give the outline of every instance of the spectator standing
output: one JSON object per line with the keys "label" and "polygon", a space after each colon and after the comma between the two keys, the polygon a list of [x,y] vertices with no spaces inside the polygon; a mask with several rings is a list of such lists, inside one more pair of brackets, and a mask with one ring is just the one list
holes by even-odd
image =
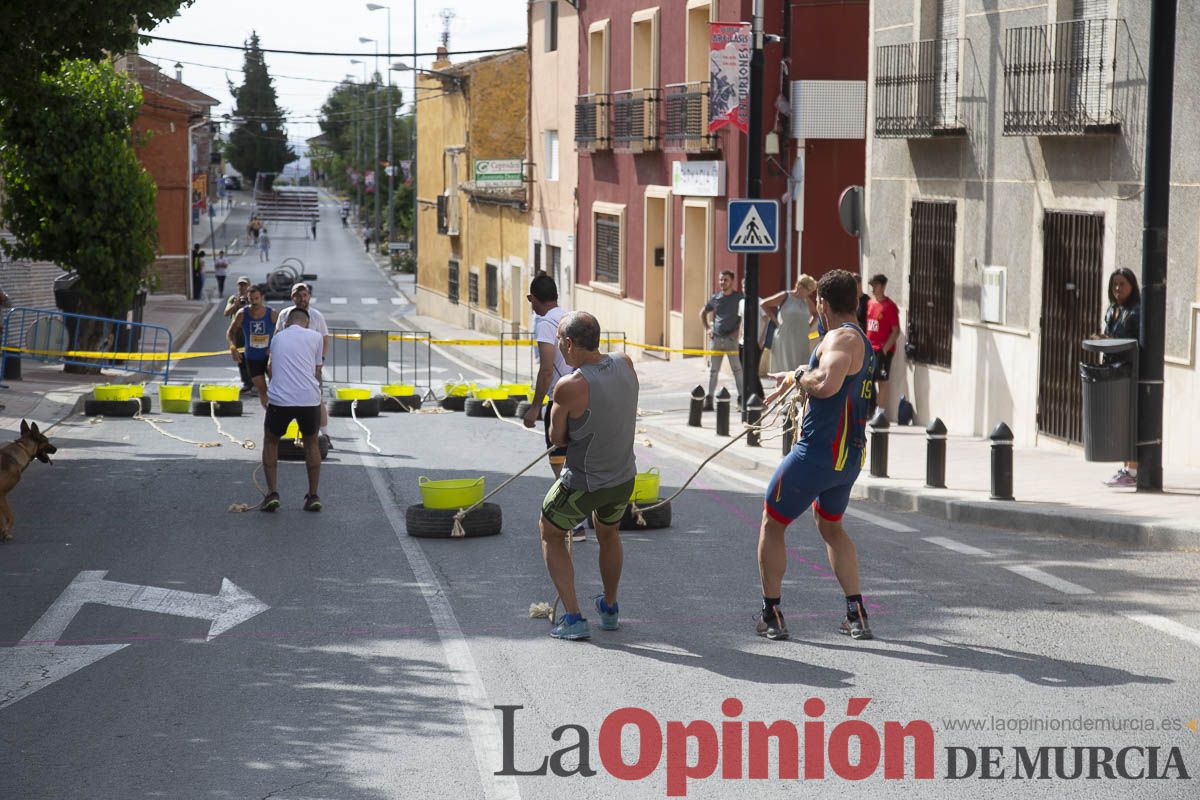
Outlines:
{"label": "spectator standing", "polygon": [[[266,408],[268,404],[267,379],[267,365],[271,340],[276,330],[277,316],[275,310],[265,305],[261,288],[253,285],[248,292],[249,305],[236,312],[227,333],[227,339],[234,361],[238,363],[245,361],[250,378],[258,393],[261,405]],[[236,334],[240,328],[244,341],[244,352],[238,353]]]}
{"label": "spectator standing", "polygon": [[[323,345],[322,352],[322,363],[328,355],[331,339],[327,325],[322,313],[311,305],[312,291],[306,283],[300,282],[292,286],[291,295],[293,305],[280,311],[278,317],[277,329],[286,328],[290,322],[290,315],[293,310],[302,310],[308,315],[309,321],[308,327],[322,336]],[[328,413],[323,403],[321,407],[320,434],[328,448],[333,448],[328,432]],[[318,374],[318,383],[324,382],[322,376]]]}
{"label": "spectator standing", "polygon": [[876,403],[887,414],[887,384],[890,378],[891,365],[900,331],[898,308],[892,300],[886,296],[887,276],[881,273],[872,277],[870,284],[873,296],[868,303],[866,333],[874,352],[874,371],[873,375]]}
{"label": "spectator standing", "polygon": [[816,343],[818,324],[816,310],[816,282],[810,275],[801,274],[791,291],[783,291],[764,300],[763,309],[769,314],[778,326],[771,348],[771,372],[791,371],[808,362]]}
{"label": "spectator standing", "polygon": [[263,227],[260,232],[258,239],[258,243],[260,254],[260,262],[269,262],[270,258],[270,239],[267,228]]}
{"label": "spectator standing", "polygon": [[365,252],[369,253],[374,236],[374,231],[369,225],[364,227],[362,234]]}
{"label": "spectator standing", "polygon": [[[242,308],[249,306],[249,292],[251,285],[250,279],[245,276],[240,276],[236,284],[238,293],[228,298],[223,314],[227,318],[233,317]],[[248,372],[247,364],[243,358],[238,364],[242,384],[241,393],[247,394],[255,389]],[[244,347],[244,338],[240,327],[237,328],[234,345],[239,348]]]}
{"label": "spectator standing", "polygon": [[201,299],[203,288],[203,283],[204,253],[199,244],[194,244],[191,255],[192,276],[193,284],[193,299]]}
{"label": "spectator standing", "polygon": [[308,487],[303,506],[304,511],[318,512],[323,508],[318,494],[321,460],[317,434],[322,404],[318,377],[323,361],[323,339],[317,332],[309,329],[309,314],[299,307],[291,309],[289,326],[276,334],[270,342],[268,368],[271,378],[264,423],[263,466],[268,492],[260,506],[260,511],[273,512],[282,504],[277,489],[278,445],[291,421],[296,421],[303,440]]}
{"label": "spectator standing", "polygon": [[220,250],[214,263],[215,275],[217,283],[218,292],[218,296],[224,297],[224,286],[227,275],[229,263],[224,250]]}
{"label": "spectator standing", "polygon": [[341,207],[340,213],[340,217],[344,228],[347,228],[349,223],[350,209],[350,205],[348,202],[344,202]]}
{"label": "spectator standing", "polygon": [[317,238],[317,232],[318,220],[314,218],[311,222],[311,229],[312,239],[315,241]]}
{"label": "spectator standing", "polygon": [[[1119,268],[1110,275],[1108,286],[1108,297],[1110,304],[1104,316],[1103,338],[1123,339],[1139,339],[1140,327],[1140,290],[1136,275],[1128,268]],[[1105,484],[1111,487],[1136,487],[1138,462],[1129,460]],[[1105,362],[1110,361],[1106,355]]]}
{"label": "spectator standing", "polygon": [[712,295],[703,308],[700,315],[705,328],[711,324],[709,350],[719,352],[710,356],[710,373],[708,390],[704,406],[705,410],[711,410],[723,356],[728,356],[737,388],[739,408],[743,383],[741,361],[734,358],[738,351],[738,339],[741,322],[739,306],[745,295],[734,290],[735,284],[734,272],[726,269],[720,273],[719,282],[720,290]]}

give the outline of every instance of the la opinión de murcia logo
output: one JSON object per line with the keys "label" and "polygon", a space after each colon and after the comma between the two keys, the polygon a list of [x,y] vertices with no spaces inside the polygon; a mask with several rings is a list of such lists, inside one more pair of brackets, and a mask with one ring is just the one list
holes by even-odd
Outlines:
{"label": "la opini\u00f3n de murcia logo", "polygon": [[[805,720],[743,720],[743,702],[729,697],[719,707],[724,718],[716,723],[703,720],[661,722],[650,710],[625,706],[609,713],[600,724],[595,753],[603,770],[620,781],[641,781],[665,770],[667,797],[687,797],[690,782],[711,779],[718,775],[721,780],[862,780],[880,775],[887,780],[934,780],[936,743],[933,726],[925,720],[870,722],[861,718],[872,699],[850,697],[845,706],[845,719],[835,723],[825,721],[826,703],[811,697],[802,704]],[[1134,745],[1126,747],[946,747],[946,779],[1121,779],[1132,780],[1191,779],[1179,748]],[[497,776],[596,777],[589,729],[579,724],[562,724],[549,734],[558,747],[539,758],[523,755],[517,765],[516,715],[523,705],[495,705],[501,713],[503,765]],[[626,757],[623,742],[636,734],[636,753]]]}

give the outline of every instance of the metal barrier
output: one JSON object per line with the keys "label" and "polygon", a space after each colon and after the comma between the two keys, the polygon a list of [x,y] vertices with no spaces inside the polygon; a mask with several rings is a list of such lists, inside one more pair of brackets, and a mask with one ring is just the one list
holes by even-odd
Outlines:
{"label": "metal barrier", "polygon": [[431,333],[422,331],[375,330],[347,328],[330,328],[331,343],[325,363],[325,374],[333,383],[383,385],[398,383],[409,383],[427,391],[432,388],[430,353]]}
{"label": "metal barrier", "polygon": [[[500,332],[500,383],[528,383],[532,385],[536,382],[538,367],[536,342],[532,331],[519,331],[515,332]],[[627,352],[627,339],[624,331],[602,331],[601,336],[601,344],[600,349],[604,352],[613,352],[619,348],[620,352]],[[523,362],[527,360],[528,364],[527,369],[523,370]],[[527,349],[527,356],[523,357],[522,348]],[[522,378],[523,371],[526,377]]]}
{"label": "metal barrier", "polygon": [[[43,362],[118,369],[168,380],[172,350],[172,335],[169,329],[158,325],[36,308],[14,307],[5,314],[0,342],[0,363],[13,359],[37,360]],[[94,350],[80,349],[81,338],[97,342]]]}

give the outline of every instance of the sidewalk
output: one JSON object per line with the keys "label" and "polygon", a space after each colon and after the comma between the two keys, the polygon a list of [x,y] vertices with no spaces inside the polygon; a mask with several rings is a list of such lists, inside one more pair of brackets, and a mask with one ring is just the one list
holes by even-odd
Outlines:
{"label": "sidewalk", "polygon": [[[47,364],[32,360],[23,360],[21,364],[22,380],[4,380],[8,388],[0,390],[0,402],[5,406],[0,412],[0,429],[17,432],[22,420],[35,421],[43,428],[56,424],[81,408],[84,400],[96,384],[137,382],[150,377],[122,370],[104,369],[100,375],[84,375],[65,373],[61,364]],[[211,304],[189,300],[179,295],[150,295],[144,310],[143,323],[163,326],[171,331],[173,350],[179,351],[210,309]]]}
{"label": "sidewalk", "polygon": [[[923,427],[895,427],[890,428],[888,478],[872,478],[865,467],[856,485],[854,495],[902,512],[917,512],[953,521],[1114,542],[1121,545],[1159,549],[1200,549],[1200,470],[1167,467],[1164,493],[1155,494],[1105,487],[1102,482],[1113,474],[1117,465],[1085,462],[1079,449],[1026,448],[1014,450],[1014,501],[990,501],[990,443],[986,438],[951,435],[947,441],[946,490],[924,488],[926,439]],[[702,359],[636,360],[642,386],[638,435],[696,456],[697,463],[729,440],[716,435],[714,414],[705,413],[701,428],[687,427],[688,394],[697,384],[707,386],[708,369]],[[760,480],[764,488],[782,456],[778,435],[755,448],[739,441],[714,461]],[[484,373],[499,377],[499,346],[439,346],[443,352]],[[412,313],[395,321],[406,329],[428,331],[436,339],[485,339],[493,337]],[[523,349],[522,378],[528,380],[528,352]],[[721,382],[734,392],[733,379],[725,372]],[[512,369],[513,348],[506,348],[506,367]],[[730,429],[739,431],[735,412]],[[400,288],[411,298],[411,284]]]}

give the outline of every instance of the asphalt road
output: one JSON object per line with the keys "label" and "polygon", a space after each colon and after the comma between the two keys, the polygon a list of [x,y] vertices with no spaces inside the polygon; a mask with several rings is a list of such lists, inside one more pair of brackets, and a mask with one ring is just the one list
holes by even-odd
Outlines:
{"label": "asphalt road", "polygon": [[[162,429],[186,439],[224,442],[199,449],[132,420],[72,418],[55,430],[56,466],[33,465],[11,499],[18,530],[0,558],[0,796],[16,798],[635,798],[664,797],[682,767],[716,757],[699,724],[689,729],[698,740],[659,761],[650,726],[602,756],[602,724],[618,708],[644,708],[676,746],[684,734],[667,721],[705,721],[725,737],[721,756],[739,764],[735,741],[756,721],[825,722],[827,762],[824,780],[780,780],[773,754],[769,780],[714,775],[684,783],[689,797],[910,797],[1181,798],[1198,796],[1195,783],[1166,768],[1173,746],[1189,776],[1200,773],[1200,735],[1183,726],[1200,715],[1200,604],[1196,596],[1198,554],[1138,552],[1025,532],[963,526],[856,504],[846,524],[857,543],[877,641],[854,643],[836,634],[842,600],[811,522],[792,527],[784,603],[793,639],[775,644],[754,636],[752,618],[759,602],[755,546],[761,491],[727,468],[707,470],[675,504],[671,530],[625,534],[621,629],[579,644],[552,641],[545,621],[527,617],[530,603],[553,600],[534,529],[551,472],[541,465],[503,492],[504,534],[471,540],[419,540],[405,535],[404,510],[419,500],[418,477],[485,476],[491,488],[542,451],[541,437],[492,419],[425,413],[364,420],[379,455],[351,419],[332,420],[335,449],[322,467],[322,514],[302,513],[303,466],[282,464],[280,513],[230,512],[230,504],[258,502],[252,475],[260,454],[221,438],[210,419],[172,415]],[[317,243],[274,230],[273,257],[299,256],[318,277],[315,301],[336,327],[392,327],[394,291],[328,207]],[[911,742],[905,780],[885,780],[882,764],[863,781],[846,780],[834,766],[849,698],[871,698],[859,717],[886,739],[885,722],[927,721],[933,734],[934,779],[915,780]],[[1092,779],[1013,780],[1018,747],[1158,747],[1157,780]],[[498,705],[515,706],[511,748],[516,769],[535,770],[544,757],[587,736],[587,763],[596,776],[496,776],[506,745]],[[997,747],[1003,780],[947,779],[949,748]],[[664,446],[638,447],[639,468],[659,467],[666,490],[681,485],[694,464]],[[594,539],[575,546],[580,596],[599,591]],[[178,378],[236,381],[233,364],[218,358],[181,365]],[[260,440],[262,411],[247,402],[247,415],[221,423],[236,438]],[[191,350],[221,349],[223,323],[217,314],[196,335]],[[621,780],[609,773],[619,750],[627,764],[659,762],[643,779]],[[434,354],[435,380],[467,369]],[[231,266],[231,276],[266,272],[248,256]],[[1134,773],[1150,760],[1145,749],[1127,762]],[[741,700],[743,712],[722,713],[726,698]],[[214,617],[232,625],[210,639]],[[567,771],[580,764],[575,750],[562,760]],[[1086,722],[1119,730],[1069,730]],[[812,697],[825,703],[823,716],[804,703]],[[1023,725],[1065,730],[995,730]]]}

